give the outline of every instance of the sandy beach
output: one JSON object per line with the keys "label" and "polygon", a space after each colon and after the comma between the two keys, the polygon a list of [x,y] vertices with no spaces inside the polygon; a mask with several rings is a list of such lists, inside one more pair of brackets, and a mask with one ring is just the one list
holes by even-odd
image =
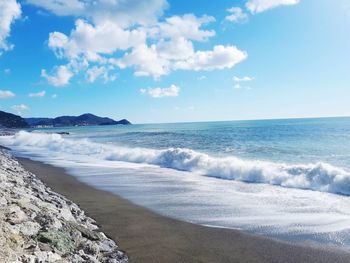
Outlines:
{"label": "sandy beach", "polygon": [[350,254],[336,250],[309,247],[291,244],[248,234],[236,230],[212,228],[179,221],[159,215],[149,210],[134,204],[120,197],[104,191],[98,190],[83,183],[66,173],[64,169],[23,158],[19,158],[20,163],[28,170],[33,173],[51,188],[77,203],[91,217],[95,219],[103,231],[111,238],[117,241],[121,249],[126,252],[131,262],[153,263],[160,262],[270,262],[350,262]]}

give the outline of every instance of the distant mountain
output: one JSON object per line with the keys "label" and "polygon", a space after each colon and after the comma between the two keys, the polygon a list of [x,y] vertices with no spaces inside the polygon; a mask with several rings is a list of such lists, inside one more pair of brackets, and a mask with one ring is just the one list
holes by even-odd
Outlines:
{"label": "distant mountain", "polygon": [[132,124],[127,120],[125,119],[118,121],[116,121],[110,118],[104,117],[100,117],[89,113],[78,116],[62,116],[54,118],[29,118],[25,119],[30,126],[51,126],[55,127],[72,126],[81,126],[104,125],[115,125],[119,124],[124,125],[128,125]]}
{"label": "distant mountain", "polygon": [[[131,124],[127,119],[123,119],[118,121],[116,121],[118,122],[113,124],[127,125],[131,125]],[[110,123],[106,122],[107,123],[102,123],[98,125],[112,125]]]}
{"label": "distant mountain", "polygon": [[52,120],[54,119],[48,118],[25,118],[25,121],[31,126],[35,125],[35,124],[40,122],[41,123],[48,123],[52,124]]}
{"label": "distant mountain", "polygon": [[21,117],[20,116],[5,112],[1,111],[0,112],[0,127],[13,128],[26,128],[29,126],[27,122]]}

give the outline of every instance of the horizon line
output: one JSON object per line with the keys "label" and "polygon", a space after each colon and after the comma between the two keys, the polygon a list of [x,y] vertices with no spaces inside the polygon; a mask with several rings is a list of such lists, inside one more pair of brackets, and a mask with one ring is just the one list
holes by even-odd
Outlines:
{"label": "horizon line", "polygon": [[230,122],[249,121],[259,121],[278,120],[288,120],[307,119],[319,119],[338,118],[350,118],[350,115],[338,115],[336,116],[318,116],[298,117],[282,117],[272,118],[244,119],[240,119],[220,120],[206,120],[192,121],[188,121],[168,122],[153,122],[137,123],[133,123],[134,125],[153,124],[168,124],[187,123],[197,123],[216,122]]}
{"label": "horizon line", "polygon": [[[308,119],[317,119],[338,118],[350,118],[350,115],[337,115],[333,116],[316,116],[294,117],[284,117],[268,118],[270,117],[264,118],[233,119],[219,120],[200,120],[186,121],[164,122],[135,122],[135,123],[131,121],[131,123],[135,125],[154,124],[163,124],[192,123],[196,123],[217,122],[228,122],[249,121],[259,121],[280,120],[287,120]],[[18,114],[12,113],[25,119],[28,118],[54,118],[64,116],[74,116],[76,115],[59,115],[55,117],[24,117]],[[110,118],[114,120],[115,117],[107,116],[100,116],[90,112],[86,113],[87,112],[75,116],[79,116],[86,114],[91,114],[100,117],[106,118]],[[131,120],[127,119],[129,118],[123,117],[119,120],[125,119],[129,121]]]}

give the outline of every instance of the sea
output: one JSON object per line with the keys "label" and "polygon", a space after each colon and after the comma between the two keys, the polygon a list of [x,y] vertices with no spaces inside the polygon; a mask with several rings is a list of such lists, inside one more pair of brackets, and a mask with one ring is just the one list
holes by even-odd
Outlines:
{"label": "sea", "polygon": [[11,148],[15,154],[61,167],[80,180],[100,189],[114,193],[163,215],[189,222],[214,227],[238,229],[247,232],[293,242],[349,248],[350,244],[350,117],[336,118],[292,119],[159,124],[139,124],[124,126],[101,126],[46,128],[16,131],[14,135],[0,136],[0,144]]}

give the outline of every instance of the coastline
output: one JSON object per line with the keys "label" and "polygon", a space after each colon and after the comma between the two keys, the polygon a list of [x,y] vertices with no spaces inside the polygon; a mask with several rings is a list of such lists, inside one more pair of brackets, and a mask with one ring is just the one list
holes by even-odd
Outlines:
{"label": "coastline", "polygon": [[117,242],[126,252],[131,262],[140,262],[144,263],[151,262],[350,262],[350,255],[340,250],[324,248],[317,248],[292,244],[249,234],[236,230],[221,228],[215,228],[197,225],[161,216],[147,209],[134,204],[121,197],[89,186],[70,175],[62,168],[58,168],[50,165],[24,158],[17,158],[25,169],[33,173],[41,180],[55,191],[65,196],[75,202],[91,217],[95,219],[105,234]]}

